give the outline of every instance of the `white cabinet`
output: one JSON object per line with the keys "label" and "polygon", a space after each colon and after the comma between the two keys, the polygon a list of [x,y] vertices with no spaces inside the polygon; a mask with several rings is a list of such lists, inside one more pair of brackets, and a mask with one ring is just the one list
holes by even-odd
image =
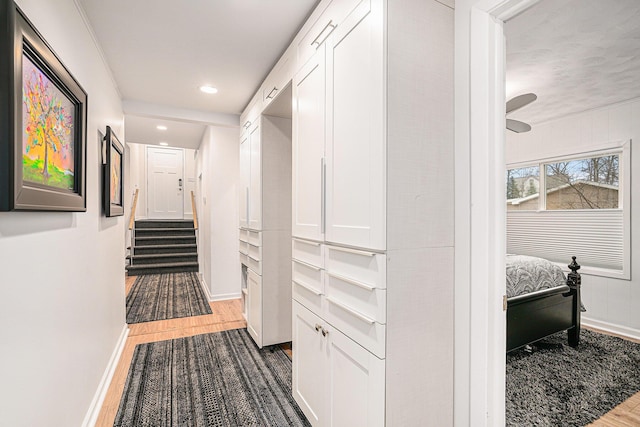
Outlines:
{"label": "white cabinet", "polygon": [[248,227],[249,205],[249,192],[250,170],[251,153],[250,150],[249,136],[248,132],[243,132],[241,136],[239,158],[239,169],[240,171],[238,192],[239,198],[239,221],[240,227]]}
{"label": "white cabinet", "polygon": [[383,32],[382,7],[372,8],[371,0],[363,0],[358,6],[334,32],[327,41],[327,95],[326,192],[326,241],[334,243],[380,250],[386,249],[385,240],[386,151],[384,129]]}
{"label": "white cabinet", "polygon": [[255,123],[250,126],[248,134],[250,156],[249,191],[249,203],[248,228],[257,230],[261,229],[262,223],[262,161],[260,129],[260,120],[256,120]]}
{"label": "white cabinet", "polygon": [[262,277],[250,269],[248,269],[247,282],[247,330],[254,340],[261,346],[262,338],[262,326],[263,322],[262,317]]}
{"label": "white cabinet", "polygon": [[293,236],[357,247],[385,250],[385,236],[386,158],[384,134],[383,47],[381,10],[373,10],[370,0],[363,0],[341,24],[333,20],[332,34],[324,38],[311,58],[294,76],[293,155]]}
{"label": "white cabinet", "polygon": [[293,396],[313,426],[383,426],[385,417],[385,365],[383,360],[379,359],[298,303],[294,301],[293,316],[294,329],[293,354]]}
{"label": "white cabinet", "polygon": [[308,63],[293,77],[293,139],[292,156],[293,160],[292,179],[292,236],[316,240],[324,240],[324,179],[325,167],[324,163],[325,141],[325,50],[323,44]]}

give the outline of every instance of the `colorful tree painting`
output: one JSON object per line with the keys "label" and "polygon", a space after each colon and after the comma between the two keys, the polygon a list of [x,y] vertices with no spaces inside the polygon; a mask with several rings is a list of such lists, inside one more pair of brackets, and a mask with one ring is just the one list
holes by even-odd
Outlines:
{"label": "colorful tree painting", "polygon": [[23,176],[24,180],[64,189],[74,189],[74,165],[73,128],[75,112],[75,106],[40,69],[38,69],[28,57],[23,55]]}

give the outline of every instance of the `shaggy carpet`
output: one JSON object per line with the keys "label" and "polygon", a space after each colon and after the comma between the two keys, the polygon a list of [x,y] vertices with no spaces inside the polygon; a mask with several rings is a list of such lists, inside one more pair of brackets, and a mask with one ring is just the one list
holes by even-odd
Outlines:
{"label": "shaggy carpet", "polygon": [[283,350],[277,347],[258,349],[244,328],[227,331],[138,345],[135,350],[114,426],[155,426],[309,426],[308,422],[291,396],[291,362]]}
{"label": "shaggy carpet", "polygon": [[566,333],[560,333],[534,344],[532,353],[521,349],[507,354],[506,407],[506,425],[514,426],[583,426],[597,419],[640,390],[640,344],[587,330],[582,330],[580,346],[574,349],[566,345]]}
{"label": "shaggy carpet", "polygon": [[126,299],[126,309],[127,315],[126,320],[128,324],[200,315],[213,314],[196,273],[192,272],[175,273],[141,275],[137,277]]}

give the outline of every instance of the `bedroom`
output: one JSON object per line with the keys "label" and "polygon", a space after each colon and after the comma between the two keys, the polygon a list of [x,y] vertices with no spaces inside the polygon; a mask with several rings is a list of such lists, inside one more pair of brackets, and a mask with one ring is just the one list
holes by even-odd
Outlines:
{"label": "bedroom", "polygon": [[[582,313],[582,325],[636,339],[640,338],[640,317],[637,309],[640,293],[634,271],[639,266],[632,253],[638,250],[637,217],[632,215],[634,193],[638,197],[638,177],[633,172],[639,165],[640,157],[632,146],[640,131],[640,83],[636,77],[640,63],[634,52],[640,34],[636,24],[640,11],[638,2],[554,1],[544,0],[505,23],[506,51],[506,97],[508,101],[526,93],[538,95],[516,107],[507,103],[507,127],[524,126],[523,132],[507,131],[505,152],[507,205],[506,220],[506,253],[544,257],[560,265],[564,270],[574,254],[582,266],[582,301],[587,311]],[[509,124],[509,119],[532,125],[528,132],[525,125]]]}

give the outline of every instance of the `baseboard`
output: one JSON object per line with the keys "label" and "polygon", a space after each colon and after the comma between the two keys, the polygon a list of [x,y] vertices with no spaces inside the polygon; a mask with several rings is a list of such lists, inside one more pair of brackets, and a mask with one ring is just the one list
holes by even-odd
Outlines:
{"label": "baseboard", "polygon": [[212,299],[209,301],[221,301],[226,300],[237,299],[241,298],[241,294],[239,291],[238,293],[222,294],[212,296]]}
{"label": "baseboard", "polygon": [[201,285],[206,297],[208,302],[215,301],[213,300],[206,282],[202,273],[198,272],[198,276],[200,280]]}
{"label": "baseboard", "polygon": [[91,427],[95,426],[107,392],[110,385],[125,345],[129,332],[129,327],[125,324],[102,378],[82,424],[82,427]]}
{"label": "baseboard", "polygon": [[586,327],[597,329],[606,332],[624,337],[630,338],[636,340],[640,340],[640,330],[610,323],[593,319],[585,318],[584,315],[581,319],[581,324]]}

